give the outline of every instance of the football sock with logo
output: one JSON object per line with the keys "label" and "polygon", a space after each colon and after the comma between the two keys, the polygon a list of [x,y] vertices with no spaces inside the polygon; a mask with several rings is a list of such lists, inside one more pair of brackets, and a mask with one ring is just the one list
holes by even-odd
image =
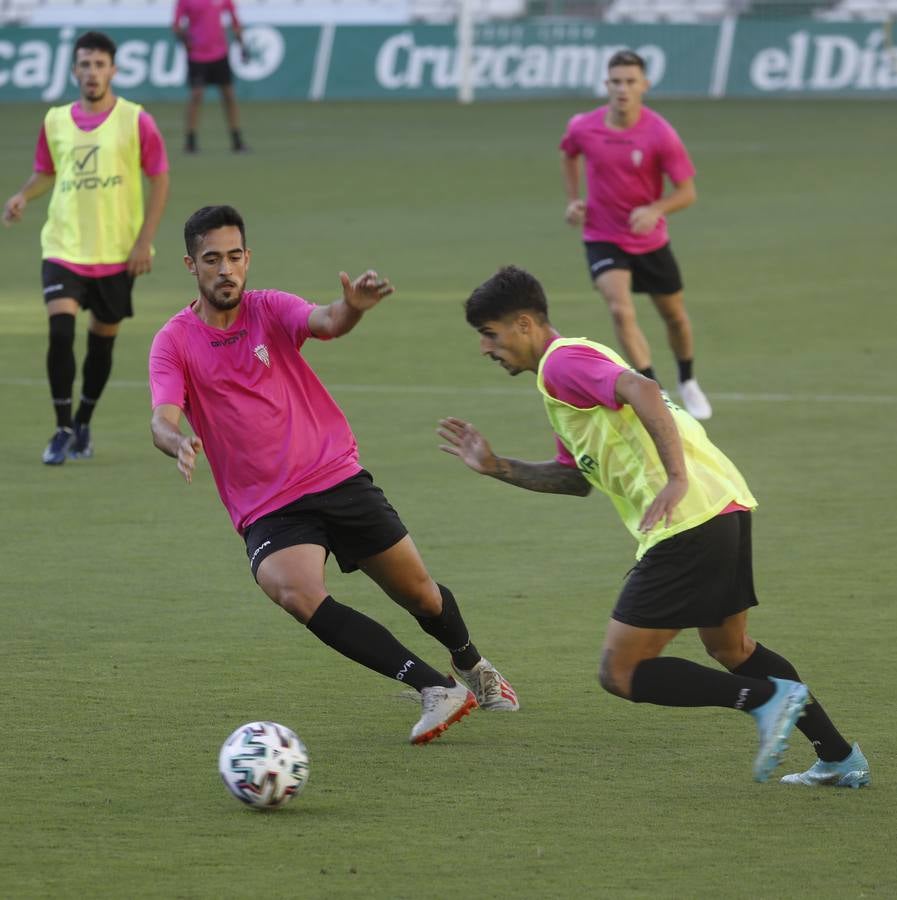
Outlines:
{"label": "football sock with logo", "polygon": [[774,692],[774,685],[767,680],[747,677],[706,667],[681,658],[661,657],[645,660],[639,663],[632,676],[631,695],[632,702],[681,707],[715,706],[739,709],[747,711],[756,708],[769,700]]}
{"label": "football sock with logo", "polygon": [[87,349],[82,372],[82,394],[80,403],[74,418],[77,423],[85,424],[89,423],[97,402],[108,380],[112,367],[112,354],[115,336],[102,336],[88,331]]}
{"label": "football sock with logo", "polygon": [[452,680],[442,675],[406,648],[383,626],[361,613],[334,600],[331,596],[327,596],[306,624],[307,629],[323,642],[346,657],[387,677],[401,681],[418,690],[435,685],[452,686]]}
{"label": "football sock with logo", "polygon": [[683,383],[693,378],[693,359],[689,359],[685,360],[677,360],[679,383]]}
{"label": "football sock with logo", "polygon": [[[796,726],[811,742],[819,758],[827,762],[837,762],[845,759],[851,753],[851,747],[831,721],[823,708],[811,694],[809,703],[806,705],[803,716],[797,720]],[[758,643],[753,654],[743,663],[732,671],[736,674],[754,678],[772,676],[797,681],[801,680],[794,666],[785,658]]]}
{"label": "football sock with logo", "polygon": [[415,616],[422,629],[441,643],[450,652],[453,662],[458,669],[465,670],[472,669],[481,658],[479,653],[471,641],[467,627],[462,617],[452,592],[442,585],[437,584],[443,603],[442,611],[438,616],[432,617]]}
{"label": "football sock with logo", "polygon": [[46,360],[46,365],[52,400],[54,406],[58,428],[72,428],[72,391],[76,369],[74,353],[75,316],[71,314],[56,314],[49,317],[49,342]]}
{"label": "football sock with logo", "polygon": [[636,370],[645,377],[656,381],[657,379],[652,365],[645,368]]}

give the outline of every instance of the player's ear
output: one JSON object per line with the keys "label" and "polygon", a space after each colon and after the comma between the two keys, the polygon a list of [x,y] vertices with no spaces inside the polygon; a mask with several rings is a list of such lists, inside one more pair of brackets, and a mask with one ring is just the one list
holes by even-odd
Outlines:
{"label": "player's ear", "polygon": [[251,260],[252,251],[248,248],[244,248],[245,262],[245,268],[248,270]]}
{"label": "player's ear", "polygon": [[185,265],[191,274],[195,275],[197,274],[195,262],[191,256],[187,255],[183,257]]}

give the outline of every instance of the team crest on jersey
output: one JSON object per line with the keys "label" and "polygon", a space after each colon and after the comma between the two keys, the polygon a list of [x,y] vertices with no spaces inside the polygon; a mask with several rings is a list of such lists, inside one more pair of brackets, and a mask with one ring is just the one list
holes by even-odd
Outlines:
{"label": "team crest on jersey", "polygon": [[266,367],[270,368],[270,358],[267,346],[264,344],[260,344],[253,348],[253,351],[256,356]]}
{"label": "team crest on jersey", "polygon": [[643,160],[643,152],[638,149],[634,149],[631,153],[631,158],[633,163],[635,167],[640,167]]}

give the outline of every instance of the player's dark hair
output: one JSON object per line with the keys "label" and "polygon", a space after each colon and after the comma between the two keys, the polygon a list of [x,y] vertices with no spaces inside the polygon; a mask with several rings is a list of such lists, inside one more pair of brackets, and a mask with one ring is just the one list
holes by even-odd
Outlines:
{"label": "player's dark hair", "polygon": [[637,53],[631,50],[625,49],[613,54],[608,63],[608,71],[613,68],[619,66],[636,66],[641,69],[644,74],[646,70],[645,60]]}
{"label": "player's dark hair", "polygon": [[512,265],[502,268],[485,282],[475,289],[465,303],[465,315],[468,323],[477,329],[487,322],[500,320],[511,314],[522,312],[534,313],[540,323],[548,320],[547,300],[543,288],[537,279],[527,271]]}
{"label": "player's dark hair", "polygon": [[73,64],[76,60],[79,49],[91,50],[96,50],[107,53],[114,64],[117,47],[113,40],[107,34],[97,31],[88,31],[78,37],[74,45],[72,58]]}
{"label": "player's dark hair", "polygon": [[185,224],[184,229],[184,237],[187,254],[193,259],[196,247],[203,235],[210,231],[229,226],[237,227],[240,231],[242,245],[244,249],[246,244],[245,233],[245,225],[242,217],[236,209],[228,205],[205,206],[192,214]]}

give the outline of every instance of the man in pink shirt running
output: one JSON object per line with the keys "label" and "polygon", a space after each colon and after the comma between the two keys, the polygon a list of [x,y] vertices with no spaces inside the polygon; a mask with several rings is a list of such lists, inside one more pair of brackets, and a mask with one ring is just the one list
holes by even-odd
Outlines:
{"label": "man in pink shirt running", "polygon": [[[667,326],[668,339],[677,362],[679,394],[686,409],[697,419],[710,419],[713,410],[693,374],[693,339],[690,321],[685,309],[681,276],[670,247],[665,216],[690,206],[695,200],[694,167],[677,133],[665,119],[642,104],[642,98],[649,86],[642,57],[626,49],[610,58],[607,82],[609,105],[572,117],[560,144],[562,168],[567,197],[565,219],[570,225],[583,225],[583,236],[592,283],[608,303],[618,343],[636,371],[655,379],[649,345],[637,322],[632,293],[648,293]],[[580,198],[580,156],[584,160],[587,188],[587,201]],[[673,190],[664,195],[664,177],[672,182]]]}
{"label": "man in pink shirt running", "polygon": [[242,26],[238,19],[233,0],[178,0],[174,15],[173,30],[177,38],[185,44],[188,57],[188,81],[190,93],[186,114],[185,152],[192,154],[198,152],[196,136],[205,85],[216,85],[219,89],[230,134],[233,153],[247,152],[240,129],[239,114],[228,55],[228,42],[222,16],[227,15],[245,60],[247,52],[243,43]]}
{"label": "man in pink shirt running", "polygon": [[[152,117],[142,108],[114,95],[110,85],[114,75],[116,46],[106,34],[89,31],[78,38],[73,49],[73,73],[80,87],[79,101],[48,111],[38,139],[31,176],[19,191],[7,200],[2,218],[7,226],[20,221],[29,202],[54,189],[42,235],[42,283],[49,323],[49,345],[46,364],[57,427],[41,458],[48,466],[93,456],[90,420],[111,371],[113,345],[122,320],[133,315],[132,290],[135,277],[151,271],[152,243],[163,213],[169,190],[168,162],[164,141]],[[73,417],[72,398],[76,367],[74,352],[75,316],[81,307],[90,311],[80,404]],[[149,195],[144,208],[140,172],[149,182]]]}
{"label": "man in pink shirt running", "polygon": [[[149,363],[153,410],[152,431],[155,446],[177,460],[177,468],[189,484],[200,453],[205,452],[222,500],[245,543],[251,571],[265,593],[325,644],[364,666],[415,688],[421,693],[422,715],[410,733],[412,744],[428,743],[478,705],[485,709],[513,711],[520,707],[512,687],[474,646],[451,590],[432,579],[399,516],[359,462],[357,446],[346,417],[299,352],[306,339],[335,339],[352,330],[365,313],[394,291],[390,283],[370,270],[354,280],[340,272],[343,297],[321,307],[292,294],[271,290],[244,290],[250,261],[242,217],[230,206],[199,209],[185,224],[186,265],[197,281],[198,298],[168,321],[153,340]],[[343,572],[362,570],[450,652],[454,677],[443,675],[401,644],[385,627],[331,597],[324,578],[325,560],[332,551]],[[194,432],[185,436],[179,426],[183,414]]]}

